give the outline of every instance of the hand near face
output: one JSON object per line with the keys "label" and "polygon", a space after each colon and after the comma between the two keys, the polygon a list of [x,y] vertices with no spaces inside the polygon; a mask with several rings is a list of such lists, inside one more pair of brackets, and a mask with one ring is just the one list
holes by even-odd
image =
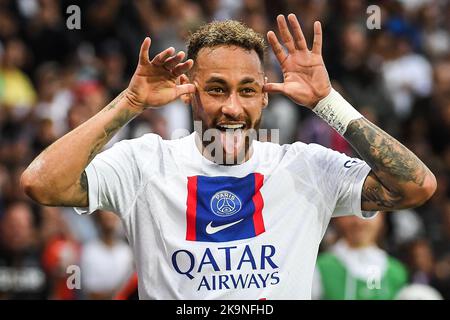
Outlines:
{"label": "hand near face", "polygon": [[295,14],[290,14],[288,18],[292,33],[290,31],[284,16],[280,14],[277,18],[278,27],[286,52],[273,31],[269,31],[267,35],[270,44],[281,67],[284,79],[283,83],[267,83],[264,87],[265,91],[271,93],[282,93],[298,104],[303,105],[312,109],[323,98],[327,96],[331,89],[330,81],[321,55],[322,43],[322,32],[320,22],[316,21],[314,24],[314,38],[312,50],[308,49],[305,38]]}
{"label": "hand near face", "polygon": [[168,48],[157,55],[150,61],[148,54],[151,42],[150,38],[147,37],[142,43],[139,56],[139,62],[135,72],[126,91],[127,97],[133,106],[143,110],[147,107],[157,107],[165,105],[184,94],[190,93],[194,93],[196,89],[193,84],[179,84],[178,78],[192,68],[194,62],[190,59],[184,62],[185,53],[181,51],[174,55],[174,48]]}

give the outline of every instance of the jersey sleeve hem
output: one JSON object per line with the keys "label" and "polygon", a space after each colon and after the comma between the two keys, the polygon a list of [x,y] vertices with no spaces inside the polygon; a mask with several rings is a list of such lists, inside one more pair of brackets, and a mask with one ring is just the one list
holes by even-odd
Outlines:
{"label": "jersey sleeve hem", "polygon": [[363,219],[368,219],[373,218],[377,215],[377,211],[363,211],[361,207],[362,188],[367,177],[371,170],[371,169],[367,164],[360,169],[355,179],[356,183],[353,186],[352,195],[353,193],[352,213],[357,216]]}

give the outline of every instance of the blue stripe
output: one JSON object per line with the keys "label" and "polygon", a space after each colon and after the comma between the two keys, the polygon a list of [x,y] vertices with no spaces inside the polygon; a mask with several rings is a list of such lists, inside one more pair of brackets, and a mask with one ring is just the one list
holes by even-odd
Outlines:
{"label": "blue stripe", "polygon": [[[255,209],[252,199],[255,189],[255,179],[254,174],[250,174],[242,178],[220,176],[214,177],[198,176],[197,185],[197,208],[196,221],[197,241],[221,242],[230,241],[255,237],[255,229],[253,221],[253,216]],[[219,232],[212,234],[206,233],[206,227],[211,221],[213,227],[215,227],[238,221],[244,218],[244,220]],[[216,197],[212,202],[213,196],[219,193],[221,197],[234,195],[240,200],[241,206],[239,211],[234,214],[232,209],[237,210],[240,202],[236,199],[226,202],[222,200],[218,201]],[[232,214],[228,215],[226,210],[231,210]],[[232,206],[223,205],[224,203]]]}

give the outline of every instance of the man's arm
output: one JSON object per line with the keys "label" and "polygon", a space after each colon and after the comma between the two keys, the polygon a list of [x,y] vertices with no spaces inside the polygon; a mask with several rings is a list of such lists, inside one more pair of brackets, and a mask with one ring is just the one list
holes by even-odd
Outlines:
{"label": "man's arm", "polygon": [[371,168],[371,172],[364,183],[362,193],[362,210],[369,211],[398,209],[419,206],[429,199],[436,190],[436,179],[429,169],[409,150],[392,137],[376,126],[365,119],[336,93],[325,103],[321,103],[320,111],[316,106],[333,92],[321,54],[322,46],[322,32],[320,23],[316,21],[314,25],[314,39],[312,49],[308,49],[302,30],[295,15],[291,14],[288,18],[293,33],[289,30],[285,17],[281,15],[277,17],[278,28],[286,50],[282,46],[274,32],[269,31],[267,36],[283,72],[284,79],[283,83],[268,83],[263,87],[266,92],[282,93],[298,104],[308,107],[316,112],[344,136]]}
{"label": "man's arm", "polygon": [[372,169],[363,186],[362,195],[362,210],[389,210],[413,207],[421,205],[432,196],[436,188],[436,179],[432,173],[417,156],[390,135],[366,119],[361,118],[350,122],[344,135],[347,141],[351,144],[361,157]]}
{"label": "man's arm", "polygon": [[21,183],[26,194],[36,201],[44,205],[85,207],[89,205],[87,177],[84,170],[95,156],[122,126],[139,114],[148,106],[156,107],[165,105],[183,94],[195,92],[195,87],[191,84],[177,85],[177,78],[191,68],[193,64],[192,60],[181,62],[184,58],[184,52],[174,55],[174,48],[169,48],[160,53],[150,62],[148,52],[151,41],[147,37],[142,44],[137,68],[127,89],[96,115],[52,144],[36,158],[24,172],[21,178]]}
{"label": "man's arm", "polygon": [[57,140],[39,155],[22,174],[21,183],[26,193],[34,200],[44,205],[73,206],[84,207],[88,205],[87,178],[84,170],[95,156],[120,128],[135,116],[139,114],[138,110],[133,108],[126,97],[126,93],[124,92],[93,117],[78,127]]}

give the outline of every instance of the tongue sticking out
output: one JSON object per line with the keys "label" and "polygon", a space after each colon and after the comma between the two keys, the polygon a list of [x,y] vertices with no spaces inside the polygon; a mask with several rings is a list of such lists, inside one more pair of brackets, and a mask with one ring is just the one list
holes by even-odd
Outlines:
{"label": "tongue sticking out", "polygon": [[239,130],[226,130],[226,132],[220,132],[222,145],[226,154],[229,154],[238,155],[243,146],[244,141],[245,141],[244,137],[244,133],[243,130],[237,129]]}

